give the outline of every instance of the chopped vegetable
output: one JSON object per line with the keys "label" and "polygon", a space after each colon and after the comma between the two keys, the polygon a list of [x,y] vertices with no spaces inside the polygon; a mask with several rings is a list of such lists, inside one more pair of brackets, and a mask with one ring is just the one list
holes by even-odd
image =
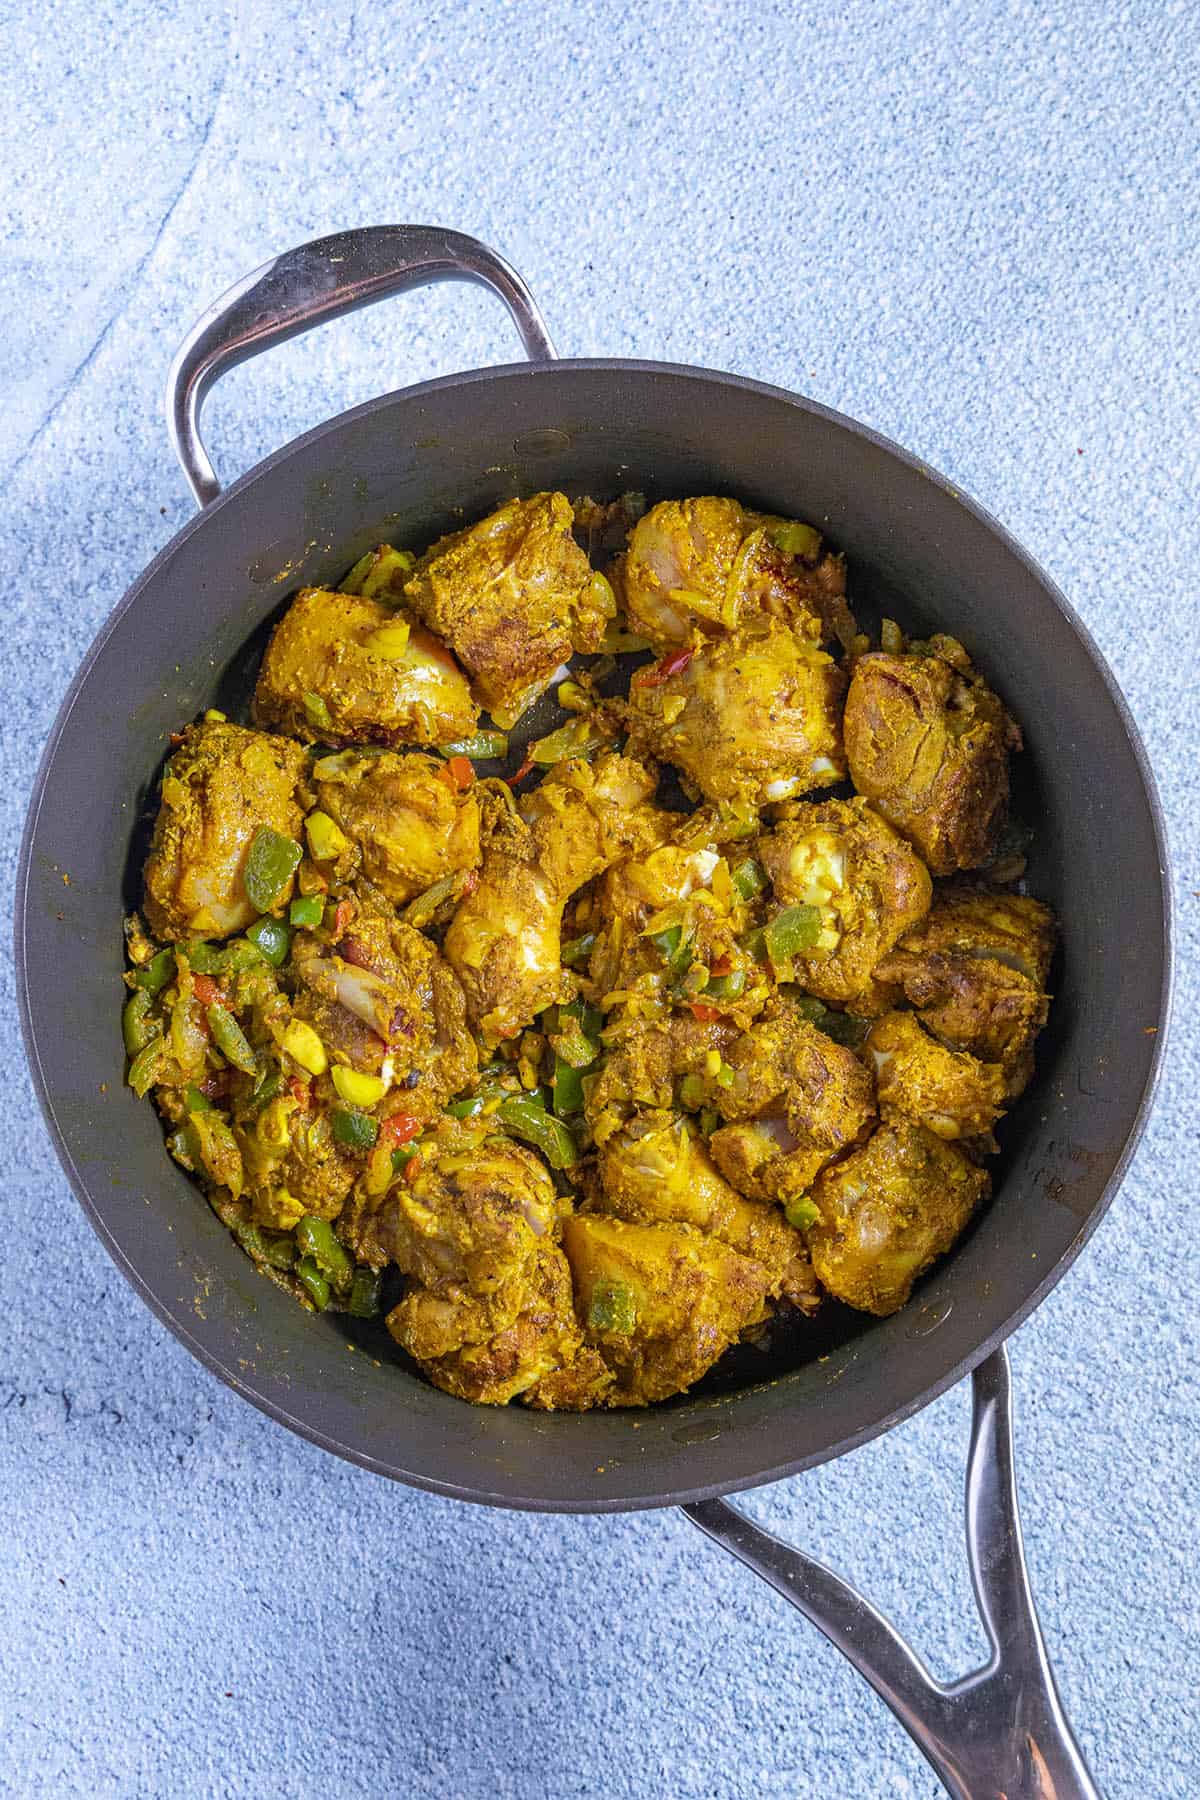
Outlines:
{"label": "chopped vegetable", "polygon": [[286,960],[291,947],[291,933],[284,921],[267,916],[258,920],[247,929],[246,938],[273,967],[281,967]]}
{"label": "chopped vegetable", "polygon": [[459,876],[452,874],[440,879],[409,903],[400,914],[402,921],[419,928],[429,924],[440,906],[457,891]]}
{"label": "chopped vegetable", "polygon": [[313,1259],[336,1291],[345,1292],[351,1287],[354,1271],[350,1256],[335,1235],[329,1221],[314,1215],[305,1215],[295,1227],[295,1241],[302,1254]]}
{"label": "chopped vegetable", "polygon": [[560,1055],[556,1055],[552,1086],[553,1108],[556,1116],[563,1117],[582,1112],[584,1099],[581,1072]]}
{"label": "chopped vegetable", "polygon": [[784,1210],[788,1222],[798,1229],[805,1230],[813,1224],[821,1217],[819,1207],[807,1196],[802,1196],[788,1201]]}
{"label": "chopped vegetable", "polygon": [[408,649],[411,628],[407,622],[397,621],[382,626],[371,632],[364,642],[363,647],[371,655],[383,660],[400,660]]}
{"label": "chopped vegetable", "polygon": [[315,810],[305,818],[305,831],[310,853],[317,862],[333,861],[349,847],[349,840],[329,814],[321,810]]}
{"label": "chopped vegetable", "polygon": [[243,1248],[253,1257],[279,1269],[290,1269],[295,1264],[295,1243],[290,1233],[274,1233],[263,1230],[250,1222],[235,1227],[235,1233]]}
{"label": "chopped vegetable", "polygon": [[289,922],[293,927],[316,928],[321,924],[324,910],[323,901],[318,894],[299,896],[292,901],[289,910]]}
{"label": "chopped vegetable", "polygon": [[367,598],[374,597],[380,590],[394,585],[415,566],[415,558],[412,553],[384,544],[369,551],[355,563],[341,584],[341,592],[349,594],[360,594]]}
{"label": "chopped vegetable", "polygon": [[635,1329],[637,1316],[633,1291],[626,1283],[613,1279],[602,1279],[594,1282],[589,1303],[588,1326],[595,1330],[629,1335]]}
{"label": "chopped vegetable", "polygon": [[267,826],[260,826],[253,838],[247,858],[243,879],[247,896],[258,912],[267,913],[282,901],[303,854],[301,844]]}
{"label": "chopped vegetable", "polygon": [[317,1311],[323,1311],[327,1308],[330,1298],[330,1283],[319,1267],[314,1258],[307,1256],[301,1259],[296,1269],[297,1276],[306,1289],[311,1300]]}
{"label": "chopped vegetable", "polygon": [[441,753],[448,757],[464,757],[474,760],[501,760],[508,755],[508,736],[503,732],[491,730],[482,730],[470,737],[439,746]]}
{"label": "chopped vegetable", "polygon": [[184,952],[191,969],[203,974],[214,975],[222,972],[224,968],[223,951],[221,946],[202,941],[194,941],[187,945]]}
{"label": "chopped vegetable", "polygon": [[124,1006],[122,1017],[122,1030],[126,1054],[133,1058],[149,1044],[157,1033],[157,1027],[151,1017],[152,997],[144,988],[134,991]]}
{"label": "chopped vegetable", "polygon": [[346,1311],[356,1318],[373,1318],[380,1311],[381,1276],[376,1272],[364,1267],[358,1267],[355,1271],[346,1304]]}
{"label": "chopped vegetable", "polygon": [[379,1126],[375,1119],[357,1110],[334,1108],[331,1114],[331,1126],[335,1139],[349,1148],[360,1150],[373,1148],[379,1133]]}
{"label": "chopped vegetable", "polygon": [[799,555],[810,560],[815,559],[821,550],[822,536],[810,525],[796,521],[788,521],[769,529],[768,534],[772,542],[787,555]]}
{"label": "chopped vegetable", "polygon": [[282,1046],[287,1053],[313,1076],[322,1075],[328,1066],[328,1059],[323,1043],[314,1028],[303,1020],[294,1019],[289,1022],[283,1035]]}
{"label": "chopped vegetable", "polygon": [[685,670],[694,658],[694,651],[688,646],[671,651],[656,664],[638,671],[632,679],[639,688],[653,688],[663,685],[675,675]]}
{"label": "chopped vegetable", "polygon": [[579,1154],[573,1136],[561,1120],[546,1111],[543,1103],[531,1095],[503,1099],[496,1116],[513,1134],[531,1144],[545,1155],[552,1168],[561,1170],[573,1166]]}
{"label": "chopped vegetable", "polygon": [[184,1102],[186,1109],[189,1113],[208,1112],[212,1110],[212,1103],[195,1084],[188,1084],[184,1092]]}
{"label": "chopped vegetable", "polygon": [[453,1101],[445,1109],[449,1116],[461,1120],[479,1115],[488,1103],[488,1096],[480,1093]]}
{"label": "chopped vegetable", "polygon": [[567,759],[580,757],[589,758],[611,739],[609,733],[599,730],[591,717],[576,717],[560,728],[530,745],[528,755],[532,763],[541,766],[551,765]]}
{"label": "chopped vegetable", "polygon": [[747,857],[731,870],[732,881],[742,899],[749,901],[768,887],[768,878],[762,866],[753,857]]}
{"label": "chopped vegetable", "polygon": [[391,1166],[393,1174],[399,1174],[405,1171],[414,1162],[419,1165],[422,1160],[415,1144],[407,1144],[391,1149]]}
{"label": "chopped vegetable", "polygon": [[703,1136],[708,1137],[717,1130],[721,1123],[720,1115],[714,1107],[705,1107],[700,1110],[698,1118],[698,1124]]}
{"label": "chopped vegetable", "polygon": [[593,932],[587,932],[564,943],[561,950],[561,960],[564,965],[570,967],[577,967],[587,962],[595,945],[597,935]]}
{"label": "chopped vegetable", "polygon": [[680,1103],[687,1111],[696,1111],[702,1106],[705,1092],[705,1085],[699,1074],[689,1073],[680,1080],[678,1093]]}
{"label": "chopped vegetable", "polygon": [[306,714],[311,724],[318,730],[329,730],[334,722],[327,703],[319,693],[305,690],[303,694],[303,703]]}
{"label": "chopped vegetable", "polygon": [[167,1046],[160,1032],[140,1050],[131,1063],[127,1076],[128,1084],[141,1099],[163,1072],[167,1059]]}
{"label": "chopped vegetable", "polygon": [[739,969],[710,979],[705,991],[711,998],[736,999],[743,993],[746,985],[746,976],[744,971]]}
{"label": "chopped vegetable", "polygon": [[807,905],[795,905],[786,908],[769,921],[764,930],[764,941],[771,963],[778,964],[786,962],[798,953],[811,948],[816,944],[821,928],[821,915],[818,907]]}
{"label": "chopped vegetable", "polygon": [[716,1022],[722,1016],[718,1008],[706,1003],[692,1001],[689,1006],[693,1015],[699,1022],[706,1023]]}
{"label": "chopped vegetable", "polygon": [[247,1073],[257,1073],[259,1065],[257,1056],[233,1014],[217,1000],[207,1005],[206,1016],[213,1039],[218,1048],[230,1063]]}
{"label": "chopped vegetable", "polygon": [[471,787],[475,779],[475,774],[471,761],[464,756],[452,756],[447,763],[446,771],[454,787],[463,793]]}
{"label": "chopped vegetable", "polygon": [[133,979],[137,988],[145,991],[152,996],[158,994],[174,976],[176,971],[175,952],[169,948],[158,951],[148,963],[135,971]]}
{"label": "chopped vegetable", "polygon": [[332,1081],[337,1094],[350,1106],[361,1108],[369,1108],[377,1104],[388,1090],[388,1083],[381,1078],[339,1064],[332,1068]]}
{"label": "chopped vegetable", "polygon": [[381,1135],[395,1146],[405,1145],[420,1134],[424,1128],[423,1121],[411,1114],[400,1112],[391,1115],[381,1123]]}
{"label": "chopped vegetable", "polygon": [[661,931],[650,934],[650,940],[666,961],[668,972],[675,977],[682,975],[689,969],[693,959],[692,940],[684,938],[682,926],[674,924]]}

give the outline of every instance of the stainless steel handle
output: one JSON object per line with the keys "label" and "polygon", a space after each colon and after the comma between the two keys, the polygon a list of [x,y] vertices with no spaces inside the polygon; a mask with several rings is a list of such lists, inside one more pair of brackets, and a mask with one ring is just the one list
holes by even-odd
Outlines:
{"label": "stainless steel handle", "polygon": [[486,286],[503,300],[518,330],[527,356],[533,361],[552,360],[557,356],[538,308],[520,276],[497,253],[470,236],[437,227],[400,225],[357,228],[300,246],[270,260],[227,291],[197,322],[175,356],[167,381],[166,412],[169,437],[197,502],[202,508],[219,494],[220,486],[200,436],[199,417],[204,398],[219,377],[234,366],[329,319],[349,313],[401,291],[441,281],[468,281]]}
{"label": "stainless steel handle", "polygon": [[887,1621],[857,1590],[821,1563],[759,1528],[728,1503],[715,1498],[682,1508],[695,1525],[742,1560],[802,1612],[847,1657],[894,1712],[956,1800],[1101,1800],[1062,1708],[1034,1607],[1023,1550],[1014,1469],[1010,1369],[1004,1348],[989,1356],[974,1372],[972,1429],[966,1480],[966,1534],[973,1586],[991,1652],[986,1665],[952,1684],[939,1684]]}

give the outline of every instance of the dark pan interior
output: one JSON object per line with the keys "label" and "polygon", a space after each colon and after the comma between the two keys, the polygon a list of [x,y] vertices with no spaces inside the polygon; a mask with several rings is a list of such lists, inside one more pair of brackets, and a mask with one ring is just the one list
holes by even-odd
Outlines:
{"label": "dark pan interior", "polygon": [[[654,1505],[769,1480],[840,1453],[931,1399],[1013,1328],[1061,1273],[1097,1221],[1134,1137],[1156,1070],[1168,969],[1161,842],[1149,780],[1112,682],[1043,576],[997,528],[938,477],[849,422],[753,382],[648,364],[566,363],[465,375],[386,397],[333,421],[260,465],[181,533],[132,589],[95,644],[55,727],[31,810],[18,891],[19,984],[35,1078],[72,1183],[117,1262],[172,1330],[238,1391],[319,1443],[389,1475],[452,1494],[509,1505],[588,1510]],[[1019,718],[1026,736],[1016,803],[1036,831],[1028,881],[1064,924],[1053,1012],[1033,1086],[1005,1123],[995,1198],[901,1314],[876,1322],[830,1307],[820,1324],[783,1337],[773,1358],[745,1350],[700,1392],[650,1412],[575,1416],[474,1408],[427,1387],[371,1329],[309,1315],[256,1274],[185,1175],[168,1160],[154,1113],[124,1087],[119,1021],[122,919],[139,816],[171,730],[209,704],[240,709],[271,617],[298,585],[332,581],[380,537],[416,546],[515,493],[551,486],[592,494],[720,492],[819,524],[850,559],[853,602],[868,619],[888,611],[917,633],[944,628],[959,636]]]}

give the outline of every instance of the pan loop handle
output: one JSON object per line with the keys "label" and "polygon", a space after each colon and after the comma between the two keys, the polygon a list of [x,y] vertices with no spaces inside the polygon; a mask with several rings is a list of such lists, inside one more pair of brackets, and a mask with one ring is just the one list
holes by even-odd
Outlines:
{"label": "pan loop handle", "polygon": [[1015,1480],[1010,1368],[1003,1347],[974,1370],[972,1428],[966,1480],[966,1535],[973,1585],[990,1652],[986,1665],[951,1684],[938,1683],[890,1624],[856,1589],[821,1563],[758,1527],[725,1500],[711,1499],[682,1508],[695,1525],[750,1567],[803,1613],[845,1655],[893,1711],[956,1800],[1101,1800],[1063,1711],[1034,1607],[1024,1556]]}
{"label": "pan loop handle", "polygon": [[200,436],[199,417],[205,396],[219,377],[236,365],[323,322],[354,311],[402,291],[444,281],[468,281],[486,287],[503,299],[531,362],[554,360],[556,353],[539,310],[521,278],[501,256],[471,236],[434,226],[399,225],[366,227],[340,233],[291,249],[261,266],[231,288],[199,319],[176,354],[167,380],[166,413],[169,438],[198,504],[203,507],[220,493],[220,486]]}

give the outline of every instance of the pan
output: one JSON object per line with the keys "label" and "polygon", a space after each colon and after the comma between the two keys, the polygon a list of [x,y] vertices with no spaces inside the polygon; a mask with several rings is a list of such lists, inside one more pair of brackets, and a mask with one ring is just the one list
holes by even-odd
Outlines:
{"label": "pan", "polygon": [[[1082,1797],[1096,1792],[1058,1700],[1025,1576],[1016,1503],[1006,1339],[1063,1275],[1108,1206],[1145,1121],[1163,1049],[1172,968],[1164,835],[1152,779],[1130,715],[1098,652],[1062,595],[998,524],[943,477],[868,429],[804,398],[730,374],[635,360],[558,360],[535,303],[511,266],[477,241],[447,230],[401,225],[346,232],[290,251],[246,277],[201,318],[175,360],[168,383],[168,431],[201,510],[132,585],[93,643],[56,719],[35,784],[20,859],[16,914],[18,989],[28,1056],[48,1127],[74,1191],[112,1257],[154,1312],[211,1371],[286,1427],[371,1470],[455,1498],[527,1510],[606,1511],[675,1505],[794,1602],[861,1669],[957,1796]],[[418,1381],[375,1327],[341,1317],[315,1318],[258,1276],[164,1147],[156,1116],[124,1086],[119,1016],[123,914],[137,899],[139,801],[179,722],[210,706],[244,708],[266,633],[293,589],[330,583],[381,538],[421,544],[519,493],[549,488],[596,495],[730,493],[756,509],[813,520],[848,557],[856,610],[960,636],[990,683],[1015,706],[1026,737],[1017,807],[1037,825],[1029,883],[1062,920],[1063,946],[1036,1080],[1008,1119],[993,1201],[900,1313],[882,1320],[831,1313],[822,1335],[746,1355],[689,1395],[649,1411],[559,1415],[471,1406]],[[819,1562],[757,1529],[724,1496],[806,1470],[887,1430],[969,1374],[975,1393],[966,1505],[968,1546],[990,1654],[985,1666],[952,1685],[938,1684],[868,1603]],[[227,368],[326,319],[440,279],[480,282],[507,305],[526,360],[422,383],[349,410],[281,449],[222,492],[199,434],[203,396]]]}

